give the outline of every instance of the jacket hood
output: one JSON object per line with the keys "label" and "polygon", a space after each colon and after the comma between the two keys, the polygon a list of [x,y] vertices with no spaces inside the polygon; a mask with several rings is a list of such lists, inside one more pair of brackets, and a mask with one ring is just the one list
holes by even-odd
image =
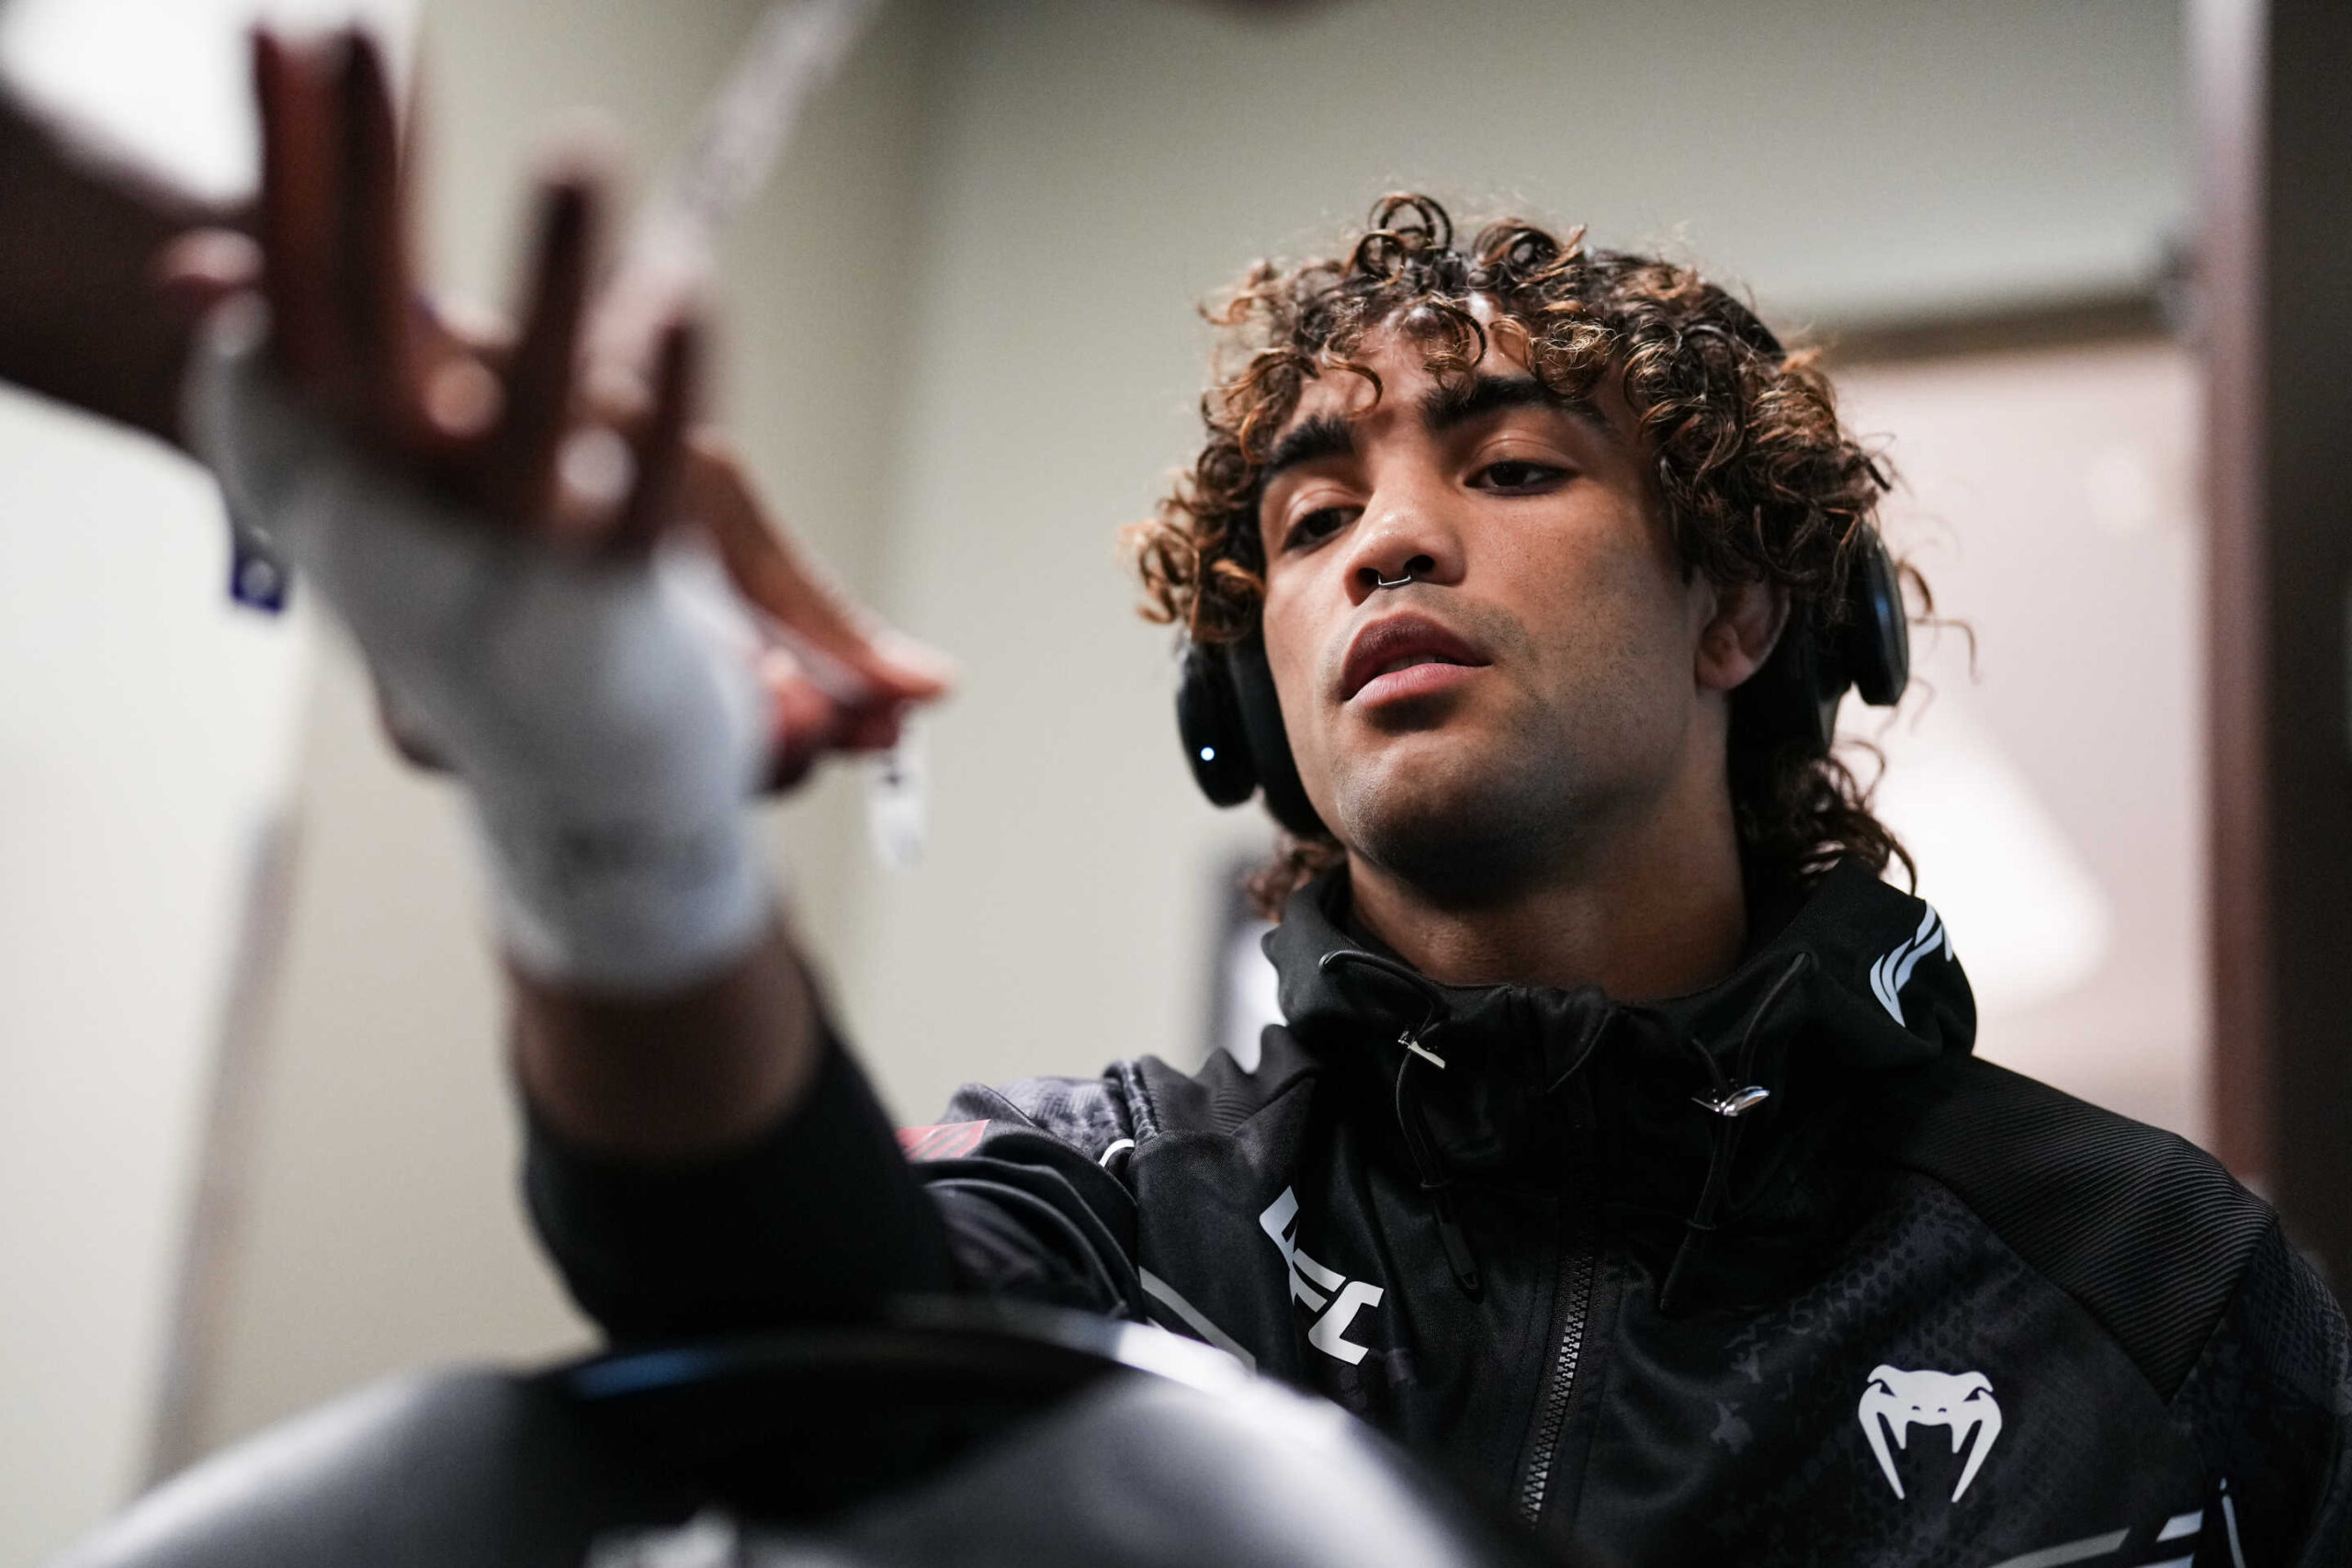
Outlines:
{"label": "jacket hood", "polygon": [[1928,904],[1886,885],[1863,863],[1845,860],[1822,875],[1786,921],[1758,942],[1727,976],[1702,991],[1655,1002],[1620,1002],[1591,987],[1448,986],[1430,981],[1384,946],[1346,930],[1349,893],[1344,869],[1317,879],[1295,894],[1266,942],[1289,1032],[1322,1070],[1362,1099],[1360,1122],[1390,1124],[1389,1140],[1433,1192],[1462,1179],[1583,1193],[1654,1250],[1679,1256],[1688,1236],[1736,1226],[1751,1233],[1819,1228],[1805,1207],[1804,1170],[1848,1109],[1877,1081],[1972,1049],[1974,1001],[1939,918]]}

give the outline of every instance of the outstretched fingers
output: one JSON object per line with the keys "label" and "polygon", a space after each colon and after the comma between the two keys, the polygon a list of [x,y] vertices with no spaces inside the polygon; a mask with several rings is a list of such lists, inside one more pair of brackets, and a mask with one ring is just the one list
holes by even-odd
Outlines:
{"label": "outstretched fingers", "polygon": [[626,550],[649,550],[681,510],[690,457],[688,437],[701,367],[701,338],[698,327],[691,320],[673,321],[662,332],[656,347],[651,409],[639,430],[634,446],[635,482],[611,542]]}
{"label": "outstretched fingers", "polygon": [[345,199],[340,217],[334,287],[361,406],[370,413],[379,434],[405,446],[424,435],[412,332],[413,290],[407,241],[407,194],[400,132],[386,62],[377,43],[363,32],[345,35],[338,86]]}
{"label": "outstretched fingers", "polygon": [[527,519],[544,516],[554,501],[560,451],[572,415],[582,325],[589,293],[597,201],[594,188],[583,179],[566,179],[550,184],[544,196],[522,332],[507,365],[502,417],[490,445],[486,479],[492,506],[507,515]]}
{"label": "outstretched fingers", "polygon": [[259,237],[262,247],[265,293],[271,310],[273,349],[281,367],[298,383],[318,393],[335,395],[341,334],[327,282],[334,268],[337,228],[333,97],[327,90],[324,60],[319,49],[288,43],[266,28],[253,33],[253,73],[261,121],[262,170]]}

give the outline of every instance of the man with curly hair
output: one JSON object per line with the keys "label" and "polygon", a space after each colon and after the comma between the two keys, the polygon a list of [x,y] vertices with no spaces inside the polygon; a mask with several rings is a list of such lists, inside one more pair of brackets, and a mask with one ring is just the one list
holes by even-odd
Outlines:
{"label": "man with curly hair", "polygon": [[[1755,315],[1689,270],[1633,254],[1591,254],[1530,224],[1498,222],[1466,250],[1453,247],[1443,209],[1422,197],[1386,202],[1348,261],[1281,269],[1261,263],[1214,315],[1236,363],[1203,403],[1208,441],[1159,519],[1132,531],[1153,611],[1199,643],[1252,642],[1276,566],[1332,525],[1302,479],[1353,443],[1340,431],[1384,401],[1381,371],[1356,356],[1378,337],[1438,398],[1451,430],[1512,408],[1582,412],[1588,434],[1615,429],[1613,486],[1645,512],[1687,580],[1737,595],[1724,628],[1769,649],[1791,607],[1833,632],[1849,615],[1845,581],[1858,558],[1870,566],[1871,519],[1885,481],[1876,463],[1838,427],[1829,387],[1806,354],[1786,355]],[[1904,852],[1869,812],[1853,778],[1821,741],[1818,722],[1766,676],[1773,694],[1759,704],[1751,685],[1717,758],[1693,757],[1706,778],[1729,777],[1740,854],[1764,887],[1804,880],[1843,854],[1882,869]],[[1257,888],[1269,919],[1301,881],[1344,860],[1340,839],[1300,807],[1284,811],[1287,774],[1268,797],[1287,832],[1281,857]],[[1605,687],[1612,675],[1586,654],[1568,653],[1566,666]],[[1469,804],[1434,816],[1456,823],[1499,821],[1491,809]],[[1580,581],[1583,573],[1512,565],[1512,573],[1548,582]],[[1752,660],[1717,673],[1726,694],[1759,669]],[[1300,536],[1272,514],[1305,506],[1310,524]],[[1544,817],[1557,816],[1557,772],[1542,783]],[[1543,616],[1602,633],[1567,605]],[[1555,728],[1577,724],[1554,693]],[[1479,487],[1491,495],[1539,493],[1535,489]],[[1304,708],[1285,706],[1285,721],[1313,723]],[[1516,470],[1541,481],[1541,463]]]}
{"label": "man with curly hair", "polygon": [[[1152,1059],[960,1094],[940,1123],[892,1136],[769,908],[731,816],[763,749],[644,565],[662,497],[630,503],[595,574],[434,521],[431,499],[363,500],[362,462],[283,406],[283,389],[408,385],[363,325],[387,265],[271,269],[276,371],[217,333],[199,380],[198,427],[233,496],[296,553],[476,795],[514,980],[534,1218],[581,1304],[625,1342],[866,1313],[894,1292],[997,1292],[1159,1323],[1343,1403],[1543,1536],[1626,1562],[2339,1563],[2352,1549],[2352,1385],[2343,1317],[2265,1206],[2194,1148],[1974,1059],[1969,988],[1935,911],[1880,876],[1900,852],[1829,751],[1827,720],[1849,682],[1885,701],[1901,686],[1901,611],[1872,527],[1882,475],[1838,423],[1827,380],[1729,295],[1688,269],[1507,221],[1460,245],[1437,203],[1396,197],[1334,259],[1252,269],[1218,317],[1227,341],[1199,460],[1136,543],[1151,608],[1187,636],[1184,728],[1204,785],[1227,802],[1261,788],[1286,837],[1264,895],[1284,1018],[1249,1066],[1221,1053],[1193,1076]],[[552,222],[526,350],[579,308],[578,191]],[[506,367],[503,403],[544,480],[566,401]],[[684,338],[665,357],[643,469],[693,475],[677,446]],[[537,527],[560,492],[483,480],[476,503]],[[312,218],[363,249],[393,224]],[[262,232],[300,234],[307,220],[277,194]],[[356,278],[353,300],[310,299],[313,276]]]}

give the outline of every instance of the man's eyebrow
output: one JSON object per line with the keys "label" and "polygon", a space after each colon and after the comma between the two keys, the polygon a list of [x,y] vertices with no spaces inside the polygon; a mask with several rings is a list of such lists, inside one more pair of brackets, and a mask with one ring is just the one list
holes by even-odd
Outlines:
{"label": "man's eyebrow", "polygon": [[1435,435],[1498,412],[1523,407],[1543,407],[1572,414],[1605,434],[1615,434],[1593,400],[1581,393],[1557,394],[1532,377],[1476,376],[1465,379],[1449,379],[1431,389],[1420,400],[1420,412],[1425,427]]}
{"label": "man's eyebrow", "polygon": [[[1448,381],[1430,389],[1420,400],[1420,414],[1426,428],[1437,434],[1498,412],[1521,407],[1544,407],[1577,417],[1605,435],[1615,434],[1593,400],[1582,393],[1556,394],[1532,377],[1478,376]],[[1261,489],[1287,468],[1326,458],[1353,457],[1357,450],[1353,424],[1334,412],[1307,417],[1279,438],[1258,471]]]}
{"label": "man's eyebrow", "polygon": [[1306,418],[1277,440],[1260,469],[1259,483],[1263,486],[1286,468],[1322,459],[1354,456],[1356,449],[1353,427],[1338,414],[1327,413]]}

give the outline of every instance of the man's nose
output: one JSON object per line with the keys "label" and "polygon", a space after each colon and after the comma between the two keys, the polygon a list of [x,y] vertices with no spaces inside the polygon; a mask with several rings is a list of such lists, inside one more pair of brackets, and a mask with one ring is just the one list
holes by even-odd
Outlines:
{"label": "man's nose", "polygon": [[1367,512],[1368,524],[1357,527],[1351,539],[1345,579],[1351,603],[1358,604],[1384,590],[1417,582],[1444,585],[1460,581],[1464,558],[1459,536],[1428,497],[1404,496],[1392,499],[1376,498]]}

